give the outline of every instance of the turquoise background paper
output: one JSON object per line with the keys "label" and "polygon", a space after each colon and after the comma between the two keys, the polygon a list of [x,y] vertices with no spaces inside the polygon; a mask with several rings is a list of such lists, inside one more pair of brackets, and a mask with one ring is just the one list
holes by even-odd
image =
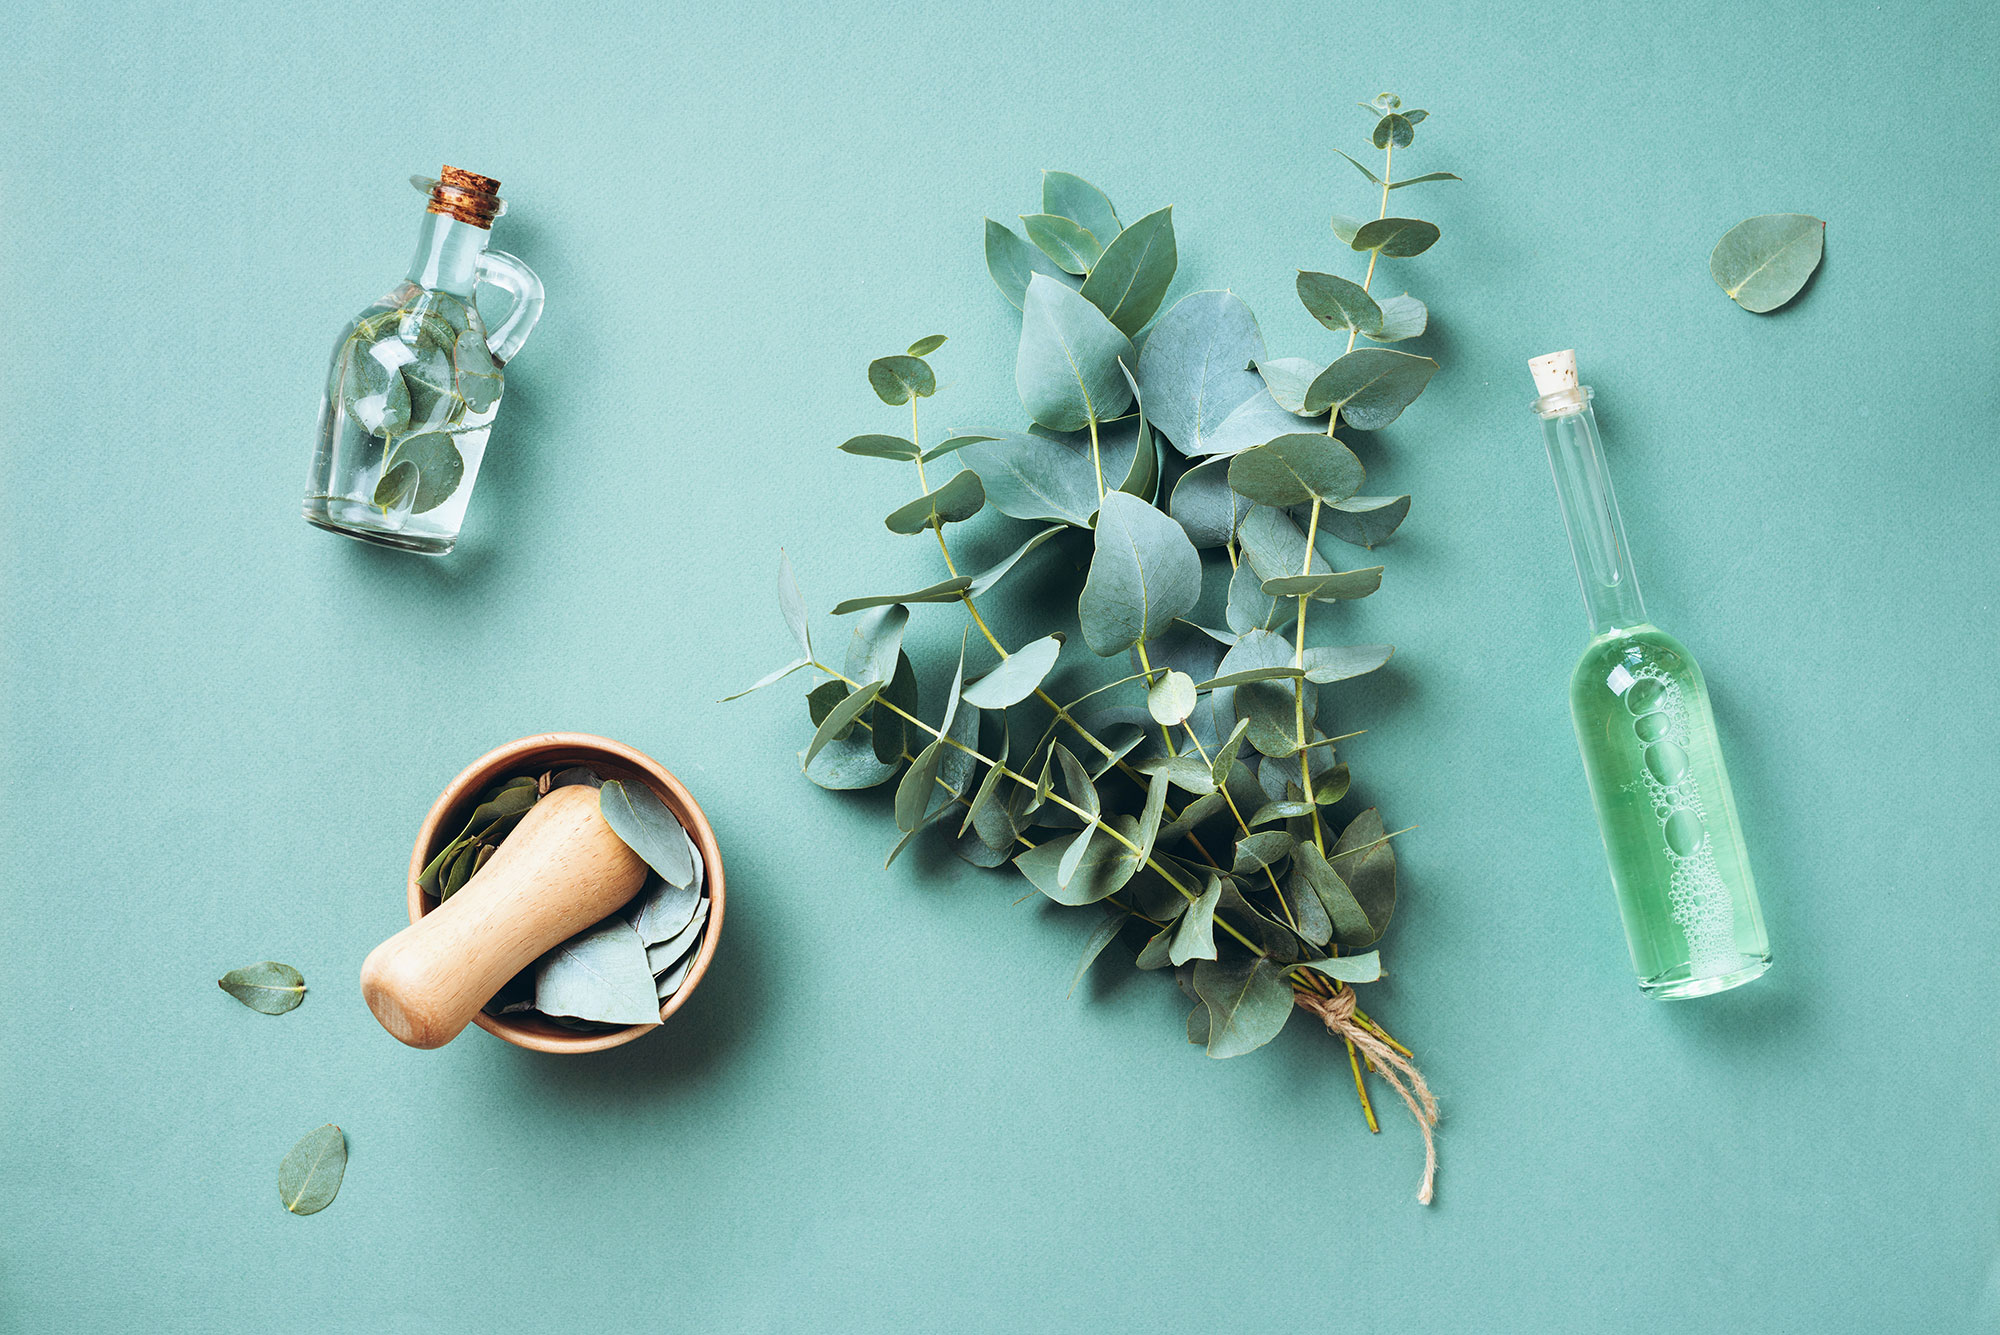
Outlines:
{"label": "turquoise background paper", "polygon": [[[0,1014],[0,1327],[17,1332],[699,1330],[1967,1331],[2000,1329],[1995,754],[1995,10],[1988,4],[1209,5],[46,5],[15,11],[0,56],[0,468],[5,998]],[[1251,1058],[1215,1063],[1183,1042],[1181,994],[1115,956],[1064,997],[1089,918],[1053,910],[930,845],[881,870],[893,833],[881,799],[825,795],[797,774],[802,689],[714,704],[793,653],[771,593],[784,543],[827,641],[833,601],[937,578],[936,553],[880,526],[912,480],[834,444],[903,424],[865,385],[867,359],[945,331],[929,428],[1022,420],[1011,381],[1016,318],[983,273],[979,222],[1035,209],[1040,168],[1082,173],[1133,215],[1174,203],[1184,291],[1230,286],[1257,310],[1274,356],[1337,351],[1291,295],[1296,267],[1354,268],[1325,221],[1374,203],[1335,147],[1359,152],[1380,89],[1433,112],[1400,168],[1465,175],[1409,195],[1445,240],[1385,276],[1432,303],[1441,376],[1404,421],[1355,441],[1376,490],[1415,495],[1377,597],[1338,611],[1353,640],[1397,643],[1392,668],[1331,698],[1366,797],[1402,825],[1403,900],[1368,1007],[1415,1048],[1445,1107],[1436,1207],[1416,1206],[1417,1129],[1381,1087],[1382,1135],[1365,1134],[1341,1053],[1303,1023]],[[726,849],[731,904],[715,971],[666,1030],[608,1055],[553,1060],[471,1032],[437,1053],[399,1047],[360,1003],[357,966],[401,922],[413,830],[445,781],[491,745],[551,727],[606,732],[660,757],[696,791]],[[1594,387],[1652,613],[1700,654],[1713,688],[1778,958],[1766,980],[1712,1001],[1651,1004],[1633,988],[1564,703],[1585,630],[1534,419],[1526,358],[1574,344]],[[461,552],[437,561],[374,551],[309,529],[296,512],[333,334],[404,271],[422,202],[403,181],[444,161],[502,178],[513,209],[495,235],[547,280],[548,316],[514,367]],[[1733,222],[1776,210],[1828,219],[1825,268],[1791,308],[1752,317],[1709,281],[1708,249]],[[274,1172],[293,1139],[326,1120],[346,1128],[352,1159],[339,1200],[310,1219],[280,1209]],[[268,957],[297,964],[313,988],[302,1010],[267,1019],[215,989],[225,969]],[[933,687],[955,613],[917,616]],[[1021,599],[1003,634],[1040,633],[1063,609]],[[1015,540],[996,520],[964,540],[975,554]]]}

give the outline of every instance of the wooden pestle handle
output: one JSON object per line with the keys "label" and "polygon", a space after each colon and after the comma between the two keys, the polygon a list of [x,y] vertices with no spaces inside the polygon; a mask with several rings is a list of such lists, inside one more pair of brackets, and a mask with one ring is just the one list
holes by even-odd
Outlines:
{"label": "wooden pestle handle", "polygon": [[507,981],[548,950],[626,904],[643,887],[648,867],[612,830],[599,813],[597,788],[578,784],[555,789],[531,807],[480,870],[459,891],[372,951],[361,970],[362,993],[374,1015],[395,1038],[426,1050],[448,1043]]}

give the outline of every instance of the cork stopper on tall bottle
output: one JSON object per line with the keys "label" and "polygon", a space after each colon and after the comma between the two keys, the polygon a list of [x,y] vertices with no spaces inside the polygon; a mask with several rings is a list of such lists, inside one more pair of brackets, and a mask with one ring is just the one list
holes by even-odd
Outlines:
{"label": "cork stopper on tall bottle", "polygon": [[498,194],[500,181],[446,165],[441,167],[439,178],[430,189],[428,211],[445,215],[483,229],[490,229],[493,221],[506,207]]}
{"label": "cork stopper on tall bottle", "polygon": [[1532,359],[1528,363],[1538,394],[1545,396],[1578,387],[1578,375],[1574,349],[1549,353]]}

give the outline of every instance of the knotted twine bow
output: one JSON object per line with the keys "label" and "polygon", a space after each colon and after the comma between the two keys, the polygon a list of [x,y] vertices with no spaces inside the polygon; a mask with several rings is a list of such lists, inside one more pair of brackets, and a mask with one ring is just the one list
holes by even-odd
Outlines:
{"label": "knotted twine bow", "polygon": [[1356,999],[1351,987],[1343,987],[1330,998],[1299,990],[1294,993],[1295,1004],[1319,1018],[1331,1034],[1359,1047],[1371,1067],[1396,1091],[1418,1121],[1425,1140],[1426,1164],[1417,1200],[1427,1205],[1432,1199],[1437,1159],[1433,1131],[1439,1116],[1437,1103],[1416,1067],[1369,1029],[1354,1021]]}

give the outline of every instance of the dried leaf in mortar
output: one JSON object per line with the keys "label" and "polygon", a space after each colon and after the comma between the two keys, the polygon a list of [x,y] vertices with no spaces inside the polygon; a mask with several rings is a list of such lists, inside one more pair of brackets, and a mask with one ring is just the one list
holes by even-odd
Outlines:
{"label": "dried leaf in mortar", "polygon": [[302,975],[291,965],[270,961],[264,961],[247,967],[231,970],[218,980],[218,986],[247,1007],[268,1015],[284,1014],[302,1004],[306,989]]}
{"label": "dried leaf in mortar", "polygon": [[709,901],[704,898],[698,903],[691,919],[685,928],[666,941],[648,946],[649,963],[656,976],[668,971],[695,947],[707,922]]}
{"label": "dried leaf in mortar", "polygon": [[648,786],[611,781],[600,787],[600,812],[616,834],[668,882],[682,886],[691,884],[694,866],[684,828]]}
{"label": "dried leaf in mortar", "polygon": [[326,1124],[308,1133],[295,1144],[282,1161],[278,1173],[278,1185],[282,1202],[287,1210],[297,1215],[308,1215],[325,1208],[336,1197],[342,1181],[347,1160],[347,1147],[344,1134],[337,1125]]}
{"label": "dried leaf in mortar", "polygon": [[620,915],[614,915],[593,928],[572,938],[545,955],[535,968],[535,1007],[547,1015],[616,1024],[651,1024],[660,1021],[653,976],[644,945],[634,928]]}
{"label": "dried leaf in mortar", "polygon": [[651,947],[671,938],[686,928],[703,898],[697,888],[675,886],[654,875],[642,891],[631,919],[634,927],[644,944]]}
{"label": "dried leaf in mortar", "polygon": [[584,766],[575,766],[554,772],[550,779],[550,789],[581,784],[601,789],[604,782],[595,772]]}

